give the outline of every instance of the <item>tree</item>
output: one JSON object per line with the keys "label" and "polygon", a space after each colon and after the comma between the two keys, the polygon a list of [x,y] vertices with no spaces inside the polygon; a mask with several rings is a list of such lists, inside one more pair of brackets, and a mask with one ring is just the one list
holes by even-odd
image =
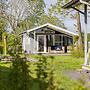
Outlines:
{"label": "tree", "polygon": [[77,28],[79,36],[79,46],[80,50],[84,51],[83,50],[84,46],[83,45],[83,41],[81,28],[80,17],[80,13],[78,12],[76,13],[77,17],[76,15],[77,23]]}
{"label": "tree", "polygon": [[40,19],[38,25],[47,24],[45,23],[50,23],[54,25],[59,26],[65,28],[63,21],[58,19],[56,16],[46,15],[47,14],[42,14]]}
{"label": "tree", "polygon": [[[6,40],[5,35],[6,37],[5,32],[6,34],[5,29],[5,27],[6,25],[3,19],[0,19],[0,50],[1,52],[0,53],[3,53],[4,49],[5,50],[5,53],[3,54],[6,54],[6,49],[5,49],[6,47]],[[5,47],[5,48],[4,48],[4,47]]]}
{"label": "tree", "polygon": [[[39,18],[42,13],[44,13],[44,9],[45,5],[44,0],[11,0],[6,3],[3,3],[5,4],[1,7],[6,8],[2,10],[4,17],[3,17],[5,21],[6,19],[8,24],[12,29],[13,33],[17,34],[16,33],[17,27],[19,28],[21,24],[20,23],[25,20],[26,21],[30,18],[28,17],[32,17],[32,15],[35,19],[35,25],[37,21],[38,23]],[[7,8],[4,7],[7,6]]]}
{"label": "tree", "polygon": [[8,20],[13,31],[16,33],[15,31],[17,31],[17,26],[19,28],[21,24],[19,23],[23,22],[21,21],[28,22],[29,17],[30,17],[34,16],[32,17],[36,18],[34,23],[35,23],[39,20],[38,19],[40,16],[44,11],[45,4],[43,0],[12,0],[8,3],[10,3],[10,8],[9,6],[10,10],[10,11],[8,15]]}
{"label": "tree", "polygon": [[4,3],[2,2],[0,2],[0,50],[1,52],[0,53],[3,53],[5,56],[7,53],[7,45],[6,40],[7,42],[6,38],[7,40],[7,33],[5,29],[6,29],[6,24],[7,24],[3,17],[4,17],[3,10],[5,10],[6,7]]}
{"label": "tree", "polygon": [[22,30],[25,30],[36,27],[38,24],[42,15],[44,12],[45,5],[44,0],[28,0],[29,5],[31,10],[33,10],[30,12],[32,13],[27,16],[29,17],[27,17],[23,20],[20,21],[22,22],[18,23],[18,25],[16,29],[17,33],[18,31],[22,32]]}

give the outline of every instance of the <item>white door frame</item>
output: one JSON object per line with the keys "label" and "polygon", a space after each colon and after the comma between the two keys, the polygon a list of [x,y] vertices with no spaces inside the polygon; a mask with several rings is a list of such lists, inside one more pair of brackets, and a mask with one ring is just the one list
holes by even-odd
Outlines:
{"label": "white door frame", "polygon": [[37,52],[40,52],[38,51],[39,43],[38,42],[39,36],[43,36],[44,40],[44,51],[39,53],[46,53],[46,48],[47,50],[46,45],[46,35],[37,35]]}

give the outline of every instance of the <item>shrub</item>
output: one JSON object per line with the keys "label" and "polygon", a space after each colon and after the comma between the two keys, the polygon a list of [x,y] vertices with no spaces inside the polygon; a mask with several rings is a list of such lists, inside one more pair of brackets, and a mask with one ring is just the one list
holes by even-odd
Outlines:
{"label": "shrub", "polygon": [[12,63],[11,69],[8,77],[9,77],[9,87],[7,88],[11,88],[8,90],[31,90],[29,89],[30,87],[30,77],[29,73],[28,66],[26,63],[26,58],[21,58],[20,56],[16,55],[15,59]]}
{"label": "shrub", "polygon": [[45,56],[39,55],[38,60],[37,64],[36,62],[37,67],[36,71],[37,79],[39,83],[39,86],[40,90],[46,90],[47,86],[47,73],[48,75],[47,70],[47,58]]}
{"label": "shrub", "polygon": [[72,48],[71,52],[72,56],[77,57],[77,58],[80,57],[84,57],[84,50],[81,50],[79,46],[75,47],[72,46]]}

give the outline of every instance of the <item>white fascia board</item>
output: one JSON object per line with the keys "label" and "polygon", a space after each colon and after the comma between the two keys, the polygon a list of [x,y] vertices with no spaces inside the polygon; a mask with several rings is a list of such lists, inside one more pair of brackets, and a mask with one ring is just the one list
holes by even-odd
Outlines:
{"label": "white fascia board", "polygon": [[59,32],[60,32],[71,35],[71,36],[76,35],[78,36],[78,34],[72,32],[62,28],[51,24],[49,23],[47,23],[45,24],[32,29],[25,31],[28,32],[29,32],[37,30],[46,26]]}
{"label": "white fascia board", "polygon": [[48,26],[57,31],[60,32],[67,34],[74,35],[79,35],[77,34],[67,30],[60,27],[54,26],[56,25],[48,24]]}
{"label": "white fascia board", "polygon": [[39,26],[35,28],[28,30],[25,31],[29,32],[34,31],[40,28],[47,26],[47,24],[46,24]]}
{"label": "white fascia board", "polygon": [[88,2],[87,2],[84,0],[80,0],[81,4],[82,3],[90,6],[90,1]]}

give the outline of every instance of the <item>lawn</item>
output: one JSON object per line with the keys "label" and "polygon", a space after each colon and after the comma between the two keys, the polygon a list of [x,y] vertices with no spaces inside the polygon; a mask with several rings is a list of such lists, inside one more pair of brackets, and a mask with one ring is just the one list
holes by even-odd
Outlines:
{"label": "lawn", "polygon": [[[53,81],[56,88],[57,86],[57,89],[55,90],[87,90],[84,87],[83,82],[82,84],[81,80],[77,79],[78,78],[77,76],[79,75],[75,75],[81,68],[83,64],[83,60],[84,62],[83,58],[77,58],[70,56],[44,56],[49,64],[49,65],[54,72],[53,79],[54,77],[54,81]],[[7,89],[8,77],[10,70],[11,63],[0,62],[0,90],[5,90],[9,90],[9,88]],[[37,76],[35,70],[37,68],[35,64],[37,62],[29,62],[27,63],[29,66],[29,68],[32,73],[31,72],[31,76],[35,79],[37,78]],[[29,90],[39,90],[38,83],[35,81],[36,82],[33,82],[32,87],[33,88]],[[37,59],[38,55],[33,55],[29,56],[29,58],[32,58]]]}

